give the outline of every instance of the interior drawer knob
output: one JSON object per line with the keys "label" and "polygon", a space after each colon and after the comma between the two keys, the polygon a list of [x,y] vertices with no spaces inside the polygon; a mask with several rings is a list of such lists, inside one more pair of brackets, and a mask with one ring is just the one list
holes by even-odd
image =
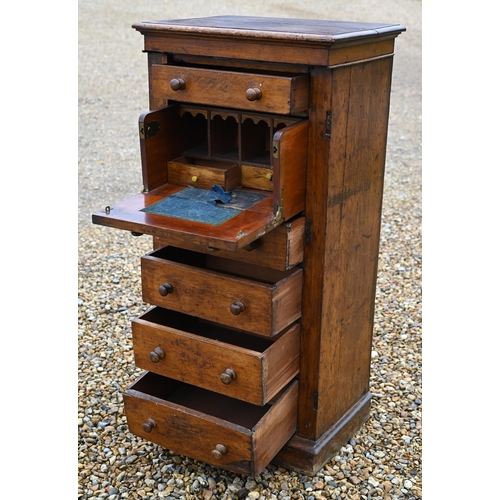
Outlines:
{"label": "interior drawer knob", "polygon": [[262,97],[262,93],[261,89],[257,88],[248,88],[246,92],[246,97],[249,101],[253,101],[260,100]]}
{"label": "interior drawer knob", "polygon": [[230,309],[231,313],[235,315],[239,315],[241,313],[245,310],[245,306],[244,303],[238,301],[231,304]]}
{"label": "interior drawer knob", "polygon": [[166,283],[164,284],[159,286],[158,291],[161,296],[166,296],[171,293],[173,292],[173,287],[170,283]]}
{"label": "interior drawer knob", "polygon": [[221,381],[228,386],[232,381],[236,379],[236,374],[234,370],[230,368],[227,368],[220,376]]}
{"label": "interior drawer knob", "polygon": [[150,360],[154,363],[158,362],[165,357],[165,353],[161,347],[156,347],[149,355]]}
{"label": "interior drawer knob", "polygon": [[175,78],[171,80],[170,85],[171,89],[175,91],[184,90],[186,85],[184,80],[181,78]]}
{"label": "interior drawer knob", "polygon": [[217,444],[214,450],[210,451],[213,458],[217,460],[221,460],[223,456],[223,455],[227,454],[227,449],[225,445],[221,444]]}
{"label": "interior drawer knob", "polygon": [[246,251],[252,251],[259,247],[260,245],[260,239],[256,239],[258,240],[255,240],[244,247]]}
{"label": "interior drawer knob", "polygon": [[154,427],[156,427],[156,421],[151,418],[149,418],[147,422],[142,425],[144,431],[150,433]]}

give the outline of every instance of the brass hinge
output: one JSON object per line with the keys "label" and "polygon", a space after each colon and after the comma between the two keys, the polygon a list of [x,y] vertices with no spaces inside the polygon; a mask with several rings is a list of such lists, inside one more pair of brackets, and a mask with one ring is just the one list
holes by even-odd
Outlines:
{"label": "brass hinge", "polygon": [[155,136],[161,128],[159,123],[155,121],[153,121],[146,124],[143,122],[139,122],[139,134],[141,139],[146,139],[150,137]]}
{"label": "brass hinge", "polygon": [[279,157],[279,141],[273,141],[273,158],[278,159]]}

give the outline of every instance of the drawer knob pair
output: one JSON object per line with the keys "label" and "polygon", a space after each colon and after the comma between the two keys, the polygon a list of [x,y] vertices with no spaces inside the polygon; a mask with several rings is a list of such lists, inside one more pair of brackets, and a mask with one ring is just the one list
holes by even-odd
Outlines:
{"label": "drawer knob pair", "polygon": [[231,304],[230,308],[230,312],[235,315],[239,315],[241,313],[245,310],[245,306],[243,302],[238,301]]}
{"label": "drawer knob pair", "polygon": [[246,97],[248,101],[253,101],[260,100],[262,97],[262,93],[261,89],[257,88],[248,88],[246,92]]}
{"label": "drawer knob pair", "polygon": [[152,429],[156,427],[156,425],[157,425],[155,420],[151,418],[149,418],[147,422],[142,425],[144,431],[149,433],[153,430]]}
{"label": "drawer knob pair", "polygon": [[170,85],[171,89],[175,91],[184,90],[186,86],[185,81],[181,78],[175,78],[171,80]]}
{"label": "drawer knob pair", "polygon": [[171,293],[173,292],[173,287],[170,283],[166,283],[164,284],[159,286],[158,291],[161,296],[166,296]]}
{"label": "drawer knob pair", "polygon": [[225,445],[221,444],[217,444],[214,450],[210,451],[213,458],[217,460],[221,460],[223,456],[223,455],[227,454],[227,449]]}
{"label": "drawer knob pair", "polygon": [[165,353],[161,347],[156,347],[149,355],[150,360],[154,363],[158,362],[165,357]]}
{"label": "drawer knob pair", "polygon": [[220,379],[224,384],[229,385],[232,381],[236,379],[236,374],[234,370],[230,368],[228,368],[220,375]]}

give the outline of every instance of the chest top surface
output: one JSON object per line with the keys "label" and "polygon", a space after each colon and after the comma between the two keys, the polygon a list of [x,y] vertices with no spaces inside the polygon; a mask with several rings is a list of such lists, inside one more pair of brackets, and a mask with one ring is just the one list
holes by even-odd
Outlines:
{"label": "chest top surface", "polygon": [[407,28],[399,24],[336,21],[324,20],[282,18],[245,16],[214,16],[211,17],[143,22],[137,23],[132,26],[141,32],[156,32],[224,36],[264,39],[298,41],[313,43],[332,43],[341,41],[356,40],[362,38],[392,35],[396,36]]}

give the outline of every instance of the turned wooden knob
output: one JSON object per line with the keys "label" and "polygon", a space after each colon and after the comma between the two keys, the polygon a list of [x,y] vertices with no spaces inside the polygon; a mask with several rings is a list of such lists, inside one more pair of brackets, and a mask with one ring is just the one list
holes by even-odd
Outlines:
{"label": "turned wooden knob", "polygon": [[262,91],[258,88],[248,88],[246,92],[246,96],[247,100],[251,101],[255,101],[261,99],[262,97]]}
{"label": "turned wooden knob", "polygon": [[144,431],[149,433],[150,432],[151,432],[153,428],[157,425],[155,421],[151,417],[147,422],[142,425]]}
{"label": "turned wooden knob", "polygon": [[175,79],[175,78],[171,80],[170,85],[171,89],[175,91],[184,90],[186,85],[184,80],[181,78],[179,78]]}
{"label": "turned wooden knob", "polygon": [[171,293],[173,292],[173,287],[170,283],[166,283],[164,284],[159,286],[158,291],[161,296],[166,296]]}
{"label": "turned wooden knob", "polygon": [[231,304],[230,309],[231,313],[235,315],[239,315],[241,313],[245,310],[245,306],[244,303],[238,301]]}
{"label": "turned wooden knob", "polygon": [[230,368],[227,368],[220,376],[221,381],[228,386],[232,381],[236,379],[236,374],[234,370]]}
{"label": "turned wooden knob", "polygon": [[255,240],[244,247],[246,251],[252,251],[260,246],[260,239],[256,240]]}
{"label": "turned wooden knob", "polygon": [[165,357],[165,353],[161,347],[156,347],[149,355],[150,360],[154,363],[158,362]]}
{"label": "turned wooden knob", "polygon": [[213,458],[217,460],[221,460],[223,456],[227,453],[227,449],[225,445],[221,444],[217,444],[214,450],[210,451]]}

